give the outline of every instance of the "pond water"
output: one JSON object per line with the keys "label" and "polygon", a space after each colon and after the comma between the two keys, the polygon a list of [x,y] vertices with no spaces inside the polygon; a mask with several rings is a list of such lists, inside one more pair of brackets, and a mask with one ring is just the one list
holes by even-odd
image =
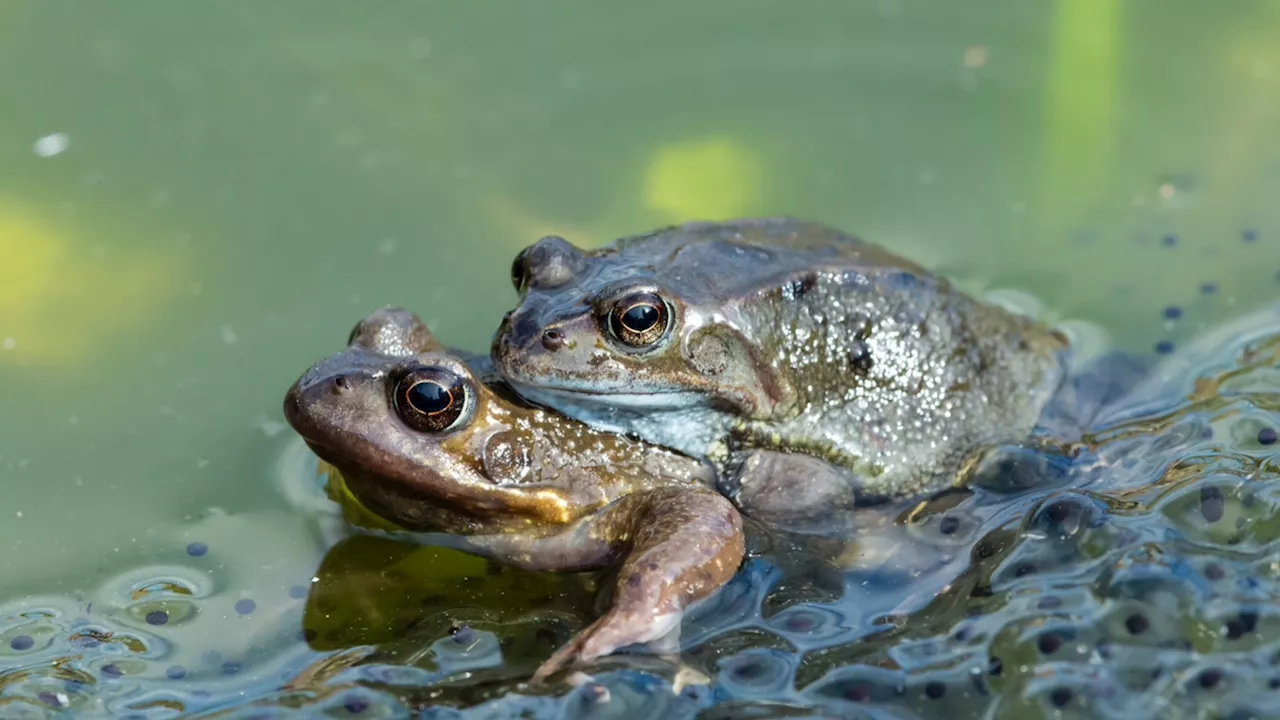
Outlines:
{"label": "pond water", "polygon": [[[370,4],[315,0],[251,3],[14,1],[0,5],[0,599],[0,715],[7,717],[321,714],[357,717],[502,717],[519,712],[580,717],[937,717],[1263,717],[1280,715],[1280,567],[1273,560],[1280,535],[1280,203],[1280,2],[1169,0],[934,0],[596,3],[585,0]],[[964,286],[1070,326],[1090,352],[1119,349],[1160,364],[1130,397],[1106,411],[1071,483],[942,497],[890,531],[866,537],[840,570],[761,542],[730,586],[687,618],[684,660],[711,680],[672,691],[673,665],[641,651],[606,659],[591,685],[534,689],[520,685],[541,658],[592,615],[597,577],[523,574],[458,554],[348,534],[314,460],[281,418],[282,393],[311,362],[339,348],[355,320],[386,303],[414,308],[448,344],[481,351],[513,297],[507,270],[515,251],[550,231],[587,246],[673,222],[784,213],[829,222],[937,269]]]}

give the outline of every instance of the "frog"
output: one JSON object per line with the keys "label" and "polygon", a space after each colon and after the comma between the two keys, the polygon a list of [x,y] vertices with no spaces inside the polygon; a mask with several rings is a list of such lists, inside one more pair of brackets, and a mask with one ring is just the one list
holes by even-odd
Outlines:
{"label": "frog", "polygon": [[1071,347],[1067,335],[1036,320],[964,293],[946,278],[884,248],[822,223],[787,217],[685,223],[622,238],[597,249],[581,249],[558,235],[545,237],[518,253],[510,271],[520,301],[501,321],[489,351],[496,370],[522,397],[584,422],[709,461],[717,468],[722,488],[742,510],[795,516],[921,497],[954,484],[986,464],[992,449],[1036,437],[1038,418],[1064,380]]}
{"label": "frog", "polygon": [[541,663],[531,679],[540,683],[563,668],[585,664],[628,645],[646,643],[672,653],[683,612],[727,583],[745,557],[742,517],[714,487],[714,471],[706,462],[586,425],[522,400],[503,383],[486,358],[443,347],[414,313],[389,306],[361,320],[352,331],[345,349],[316,363],[291,386],[284,401],[285,418],[318,457],[338,469],[352,495],[371,512],[409,532],[419,541],[452,547],[524,569],[550,572],[617,568],[610,608]]}

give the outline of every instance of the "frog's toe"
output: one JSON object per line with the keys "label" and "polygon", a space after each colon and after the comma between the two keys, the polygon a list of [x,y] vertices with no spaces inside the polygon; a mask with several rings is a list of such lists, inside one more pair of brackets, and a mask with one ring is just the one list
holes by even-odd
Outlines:
{"label": "frog's toe", "polygon": [[542,682],[560,670],[581,663],[588,663],[624,647],[635,644],[651,644],[660,652],[672,653],[678,651],[680,613],[668,613],[656,616],[651,613],[630,613],[617,611],[606,614],[576,635],[542,664],[531,678],[533,682]]}
{"label": "frog's toe", "polygon": [[580,654],[581,659],[587,662],[612,653],[620,648],[634,644],[649,644],[658,652],[673,653],[678,651],[680,612],[657,614],[651,612],[629,613],[623,611],[608,614],[586,631]]}

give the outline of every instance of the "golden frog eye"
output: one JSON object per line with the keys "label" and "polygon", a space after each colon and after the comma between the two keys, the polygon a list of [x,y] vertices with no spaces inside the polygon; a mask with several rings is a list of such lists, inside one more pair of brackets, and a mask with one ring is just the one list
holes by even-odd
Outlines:
{"label": "golden frog eye", "polygon": [[440,433],[453,429],[459,422],[467,408],[470,389],[464,380],[456,374],[444,368],[432,367],[414,370],[404,375],[397,383],[394,394],[395,407],[402,420],[413,429],[423,432]]}
{"label": "golden frog eye", "polygon": [[626,345],[639,348],[650,346],[662,339],[671,327],[671,312],[666,302],[656,294],[646,292],[633,294],[623,298],[614,305],[608,316],[608,329],[614,338]]}

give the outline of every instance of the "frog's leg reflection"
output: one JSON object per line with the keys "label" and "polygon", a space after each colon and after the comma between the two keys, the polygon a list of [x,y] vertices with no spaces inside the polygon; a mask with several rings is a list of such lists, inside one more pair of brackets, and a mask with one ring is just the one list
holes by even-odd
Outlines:
{"label": "frog's leg reflection", "polygon": [[656,488],[627,495],[554,534],[536,537],[512,534],[457,536],[434,533],[414,534],[423,543],[452,547],[530,570],[576,571],[604,567],[621,557],[610,609],[556,652],[538,668],[532,679],[537,682],[570,663],[591,661],[627,645],[654,642],[674,633],[686,608],[716,591],[733,576],[744,556],[744,543],[740,514],[726,498],[702,486]]}

